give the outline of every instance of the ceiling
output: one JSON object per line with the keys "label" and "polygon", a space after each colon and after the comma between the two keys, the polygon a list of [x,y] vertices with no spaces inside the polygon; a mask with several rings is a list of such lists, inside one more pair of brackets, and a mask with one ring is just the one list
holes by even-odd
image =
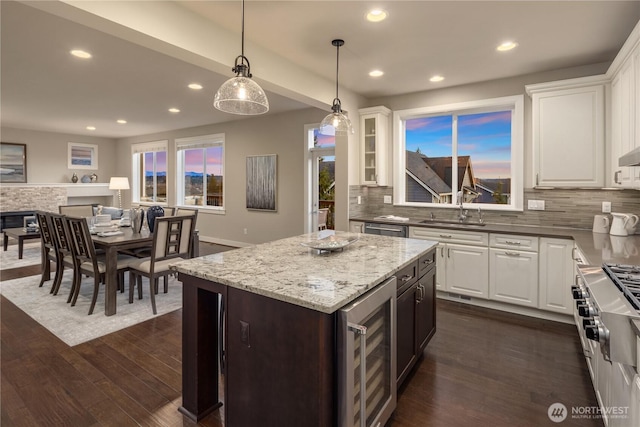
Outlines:
{"label": "ceiling", "polygon": [[[335,48],[330,44],[333,38],[343,38],[346,43],[340,50],[340,87],[367,98],[376,98],[570,67],[611,61],[640,18],[640,1],[466,1],[259,1],[247,1],[245,8],[245,35],[248,47],[258,46],[272,51],[331,83],[335,82]],[[219,75],[203,68],[42,11],[21,3],[1,1],[1,48],[0,93],[2,126],[85,135],[119,138],[222,122],[244,118],[219,112],[212,107],[213,93],[221,83],[233,74]],[[181,1],[179,5],[206,18],[214,24],[238,35],[238,49],[240,44],[240,1]],[[307,107],[302,103],[267,91],[272,114]],[[372,6],[383,7],[390,15],[381,23],[369,23],[363,17]],[[95,54],[91,60],[78,60],[67,53],[80,43]],[[494,48],[504,40],[516,40],[518,48],[501,54]],[[372,78],[367,75],[374,67],[386,72],[382,77]],[[194,81],[201,83],[205,90],[192,91],[185,86]],[[435,74],[445,76],[444,82],[432,83],[428,79]],[[167,112],[174,105],[182,110],[177,115]],[[124,125],[115,123],[120,117],[129,121]],[[88,125],[96,126],[96,131],[86,131]],[[251,50],[246,48],[245,55],[251,59]]]}

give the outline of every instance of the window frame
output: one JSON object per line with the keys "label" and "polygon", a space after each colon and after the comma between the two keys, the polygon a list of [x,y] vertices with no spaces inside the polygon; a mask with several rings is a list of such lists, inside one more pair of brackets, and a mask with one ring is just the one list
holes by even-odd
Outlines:
{"label": "window frame", "polygon": [[[131,145],[132,161],[132,203],[142,206],[151,206],[155,205],[164,206],[168,206],[169,196],[169,191],[167,187],[167,194],[165,202],[151,201],[141,201],[140,199],[141,195],[139,178],[141,175],[140,164],[140,160],[138,156],[151,152],[165,152],[167,157],[167,162],[166,181],[168,184],[169,178],[169,173],[168,140],[159,140],[133,144]],[[157,178],[156,176],[154,187],[157,196]]]}
{"label": "window frame", "polygon": [[[213,213],[224,214],[226,211],[225,202],[226,204],[226,156],[225,133],[218,133],[191,137],[179,138],[175,140],[176,162],[176,178],[175,182],[176,188],[176,206],[202,210]],[[185,195],[184,188],[184,151],[190,149],[195,149],[199,148],[204,149],[218,146],[222,147],[222,174],[223,178],[222,187],[222,206],[194,205],[185,205],[184,200]]]}
{"label": "window frame", "polygon": [[[395,205],[412,207],[445,208],[457,208],[454,196],[449,204],[406,201],[406,120],[447,114],[464,115],[508,110],[512,110],[511,131],[511,204],[480,203],[476,205],[486,210],[509,211],[523,211],[524,189],[524,95],[519,95],[472,101],[393,111],[393,163],[394,167],[393,182],[393,199]],[[457,134],[452,141],[452,155],[458,156],[457,151]],[[452,161],[452,175],[457,178],[457,162]]]}

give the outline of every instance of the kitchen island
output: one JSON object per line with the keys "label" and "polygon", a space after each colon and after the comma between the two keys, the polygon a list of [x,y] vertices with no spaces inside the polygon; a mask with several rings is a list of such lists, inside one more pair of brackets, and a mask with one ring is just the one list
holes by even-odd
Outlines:
{"label": "kitchen island", "polygon": [[[174,267],[183,283],[183,402],[181,412],[193,419],[201,419],[221,405],[218,390],[218,368],[219,364],[225,376],[224,384],[225,424],[230,427],[252,425],[283,425],[328,426],[337,424],[336,379],[336,311],[375,288],[387,279],[415,263],[436,246],[435,242],[367,235],[356,235],[359,239],[341,251],[321,252],[302,245],[334,233],[329,231],[304,235],[179,262]],[[346,239],[354,235],[335,231],[335,238]]]}

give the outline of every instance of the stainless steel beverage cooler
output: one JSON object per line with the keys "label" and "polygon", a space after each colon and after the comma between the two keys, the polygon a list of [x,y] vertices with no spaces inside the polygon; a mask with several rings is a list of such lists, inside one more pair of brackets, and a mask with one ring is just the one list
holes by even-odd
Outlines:
{"label": "stainless steel beverage cooler", "polygon": [[344,427],[383,427],[397,406],[396,388],[396,302],[397,278],[393,277],[339,311],[338,320],[338,334],[339,426]]}

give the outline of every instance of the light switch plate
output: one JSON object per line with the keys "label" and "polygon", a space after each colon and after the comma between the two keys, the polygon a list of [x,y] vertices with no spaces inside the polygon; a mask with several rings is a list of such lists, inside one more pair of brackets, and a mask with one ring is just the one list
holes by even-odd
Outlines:
{"label": "light switch plate", "polygon": [[385,195],[384,198],[384,203],[387,204],[391,204],[392,202],[392,196],[388,195]]}

